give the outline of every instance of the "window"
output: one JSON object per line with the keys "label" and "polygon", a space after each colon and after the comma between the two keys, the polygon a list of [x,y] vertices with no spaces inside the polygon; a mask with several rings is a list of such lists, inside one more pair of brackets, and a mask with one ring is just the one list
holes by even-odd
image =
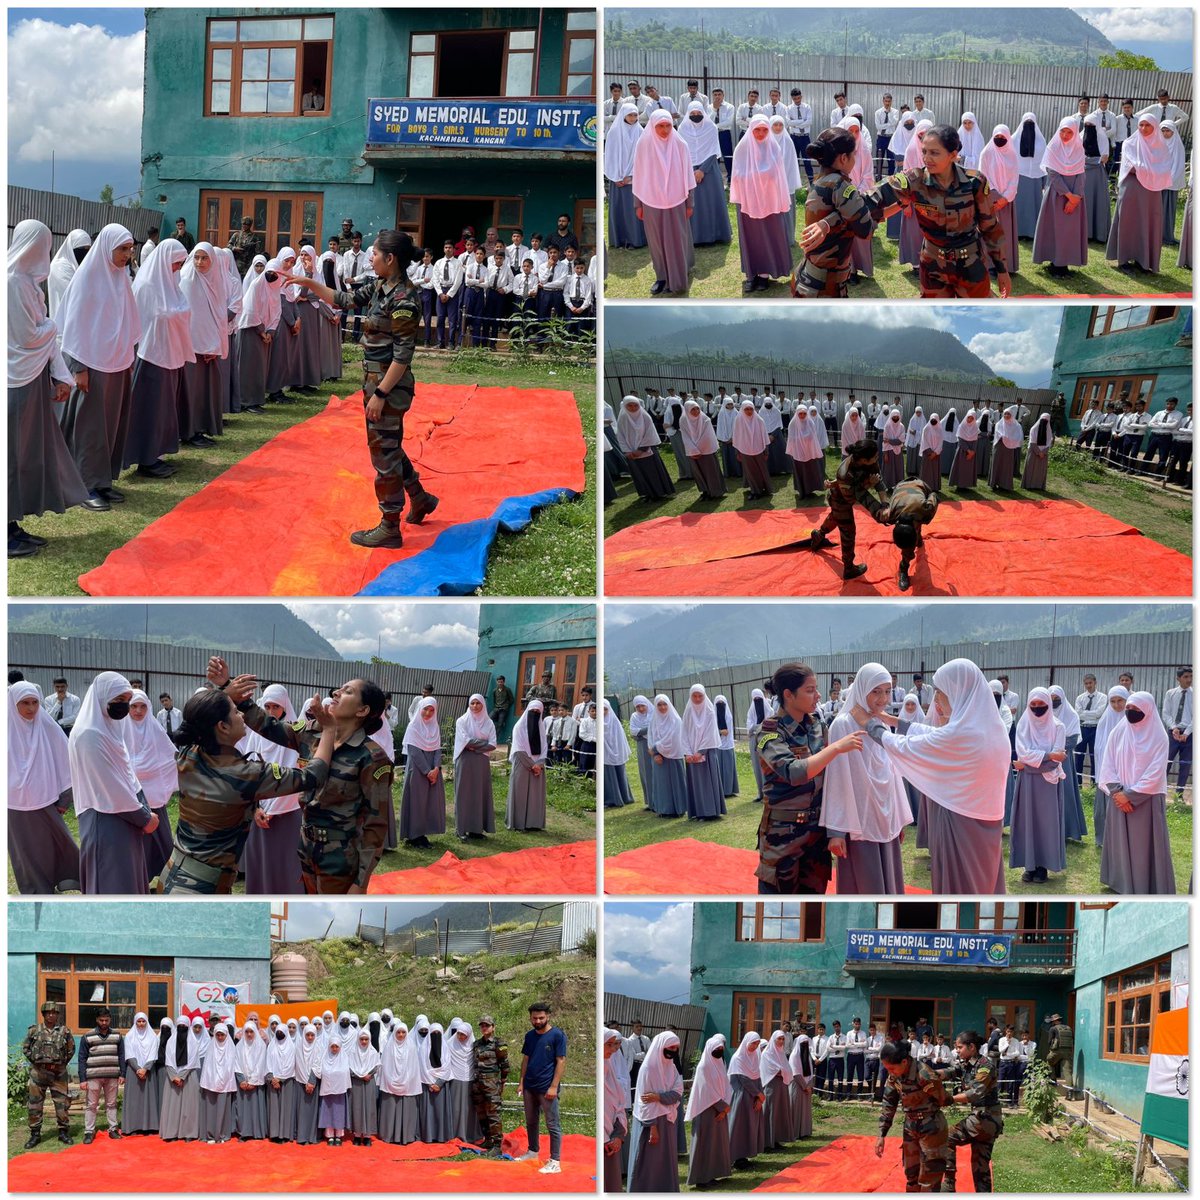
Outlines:
{"label": "window", "polygon": [[[594,648],[577,648],[570,649],[531,651],[522,653],[519,660],[518,677],[520,681],[520,692],[518,699],[523,709],[523,701],[530,688],[541,683],[541,675],[549,670],[558,701],[573,707],[581,699],[580,690],[585,683],[594,687]],[[579,663],[586,656],[588,660],[587,679],[579,679]]]}
{"label": "window", "polygon": [[[496,227],[499,241],[506,246],[510,243],[512,230],[522,228],[523,200],[517,197],[423,196],[401,195],[397,198],[396,228],[411,235],[416,246],[433,248],[435,260],[441,257],[445,238],[457,242],[464,228],[471,225],[482,238],[487,227]],[[531,231],[526,229],[524,241],[528,246]]]}
{"label": "window", "polygon": [[173,996],[174,964],[172,959],[114,955],[38,955],[38,1004],[54,999],[64,1008],[66,1025],[75,1034],[85,1033],[95,1028],[97,1011],[106,1006],[111,1011],[113,1028],[123,1032],[129,1029],[137,1012],[145,1012],[152,1026],[156,1029],[164,1018],[175,1015]]}
{"label": "window", "polygon": [[1036,1004],[1030,1000],[989,1000],[985,1006],[984,1020],[991,1016],[997,1020],[1002,1036],[1007,1026],[1012,1025],[1017,1036],[1027,1029],[1036,1042],[1037,1028],[1035,1020]]}
{"label": "window", "polygon": [[204,190],[201,194],[201,215],[200,226],[204,239],[216,246],[225,246],[233,233],[240,230],[243,216],[251,216],[253,232],[262,239],[266,255],[270,258],[287,244],[297,249],[302,238],[307,236],[318,249],[325,239],[321,236],[323,198],[320,194],[302,193],[251,193]]}
{"label": "window", "polygon": [[591,10],[567,11],[561,90],[562,96],[587,98],[596,96],[595,76],[596,26],[596,10]]}
{"label": "window", "polygon": [[594,200],[578,200],[575,207],[574,231],[580,243],[581,251],[587,248],[592,248],[593,254],[598,246],[596,217],[598,212]]}
{"label": "window", "polygon": [[873,994],[870,1003],[870,1020],[887,1039],[904,1037],[907,1029],[912,1028],[923,1018],[927,1019],[935,1035],[941,1034],[951,1041],[956,1033],[953,1021],[953,1001],[949,998],[924,998],[879,996]]}
{"label": "window", "polygon": [[1110,306],[1098,306],[1093,311],[1088,337],[1099,337],[1174,320],[1178,313],[1178,306],[1122,305]]}
{"label": "window", "polygon": [[535,74],[537,42],[537,29],[479,30],[411,34],[408,95],[414,98],[483,98],[530,97],[537,93]]}
{"label": "window", "polygon": [[1171,960],[1169,956],[1105,978],[1104,1058],[1142,1062],[1149,1062],[1151,1036],[1155,1015],[1170,1010],[1171,988]]}
{"label": "window", "polygon": [[977,925],[978,930],[992,932],[1037,931],[1050,929],[1049,907],[1047,903],[1008,901],[995,903],[981,903],[978,910]]}
{"label": "window", "polygon": [[326,116],[330,110],[332,63],[333,16],[294,16],[210,20],[208,24],[207,65],[205,116]]}
{"label": "window", "polygon": [[958,905],[954,903],[924,902],[887,902],[877,904],[877,928],[891,930],[895,929],[915,931],[954,930],[958,928]]}
{"label": "window", "polygon": [[737,905],[736,940],[744,942],[824,942],[824,906],[819,903],[771,901]]}
{"label": "window", "polygon": [[754,1030],[765,1039],[786,1020],[814,1024],[820,1019],[820,998],[813,994],[787,993],[783,994],[740,992],[733,996],[733,1028],[731,1032],[731,1046],[736,1047],[746,1032]]}
{"label": "window", "polygon": [[1134,402],[1142,398],[1150,405],[1157,376],[1150,374],[1106,377],[1087,377],[1078,379],[1071,407],[1071,419],[1080,419],[1084,411],[1091,406],[1092,400],[1099,400],[1102,412],[1106,410],[1110,402],[1121,403],[1127,400]]}

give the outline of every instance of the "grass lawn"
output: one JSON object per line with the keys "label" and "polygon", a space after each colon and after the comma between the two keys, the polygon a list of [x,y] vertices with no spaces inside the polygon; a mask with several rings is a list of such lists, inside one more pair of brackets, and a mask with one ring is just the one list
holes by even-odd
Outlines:
{"label": "grass lawn", "polygon": [[[506,829],[504,824],[507,793],[508,770],[506,763],[504,769],[493,771],[493,789],[496,832],[481,839],[459,840],[454,832],[453,794],[451,783],[447,778],[447,834],[432,838],[433,849],[415,849],[402,844],[395,850],[385,852],[376,870],[378,874],[433,865],[448,850],[462,860],[486,857],[497,853],[552,846],[595,839],[597,835],[594,785],[566,768],[549,768],[547,789],[548,827],[542,831],[519,832]],[[393,803],[398,819],[403,789],[403,768],[397,771],[393,787]],[[74,810],[68,810],[65,819],[73,837],[78,841],[78,823]],[[173,829],[178,823],[178,796],[168,803],[168,811]],[[9,894],[18,894],[10,864],[8,872]],[[234,888],[234,894],[245,894],[244,882],[240,878]]]}
{"label": "grass lawn", "polygon": [[[1159,273],[1119,271],[1105,259],[1105,246],[1089,242],[1087,267],[1072,268],[1067,279],[1056,279],[1032,262],[1032,239],[1020,239],[1018,274],[1012,276],[1012,296],[1045,297],[1081,294],[1115,296],[1192,292],[1192,270],[1177,266],[1178,247],[1163,247]],[[729,207],[733,242],[729,245],[697,247],[689,299],[741,299],[743,280],[734,205]],[[874,276],[849,287],[851,299],[920,299],[918,273],[898,261],[898,243],[887,239],[883,227],[874,233]],[[655,279],[648,249],[607,249],[605,298],[647,300]],[[755,293],[756,298],[792,299],[787,281],[772,281],[766,291]],[[1177,207],[1176,238],[1182,229],[1183,197]],[[803,220],[804,188],[798,192],[798,223]],[[799,248],[792,247],[793,264],[799,260]]]}
{"label": "grass lawn", "polygon": [[[1057,1143],[1048,1142],[1035,1132],[1035,1122],[1027,1113],[1005,1111],[1005,1131],[997,1141],[993,1158],[993,1184],[995,1192],[1110,1192],[1159,1189],[1132,1186],[1133,1147],[1130,1143],[1107,1144],[1089,1137],[1079,1128]],[[699,1191],[748,1192],[794,1163],[845,1135],[856,1134],[873,1138],[878,1135],[878,1109],[875,1105],[813,1101],[813,1135],[788,1147],[759,1155],[750,1169],[736,1172],[733,1178],[712,1183]],[[966,1110],[957,1106],[946,1109],[947,1120],[952,1124],[966,1116]],[[680,1158],[680,1191],[687,1191],[687,1158]],[[900,1141],[900,1120],[896,1121],[888,1140]]]}
{"label": "grass lawn", "polygon": [[[976,488],[959,491],[943,483],[943,498],[948,500],[1039,499],[1079,501],[1135,527],[1151,539],[1190,556],[1192,551],[1192,495],[1119,473],[1101,465],[1089,455],[1077,453],[1057,445],[1051,449],[1047,490],[1034,492],[1021,488],[1018,473],[1012,492],[994,492],[983,480]],[[605,535],[610,535],[626,527],[654,518],[726,511],[789,510],[797,507],[790,476],[774,478],[775,492],[769,497],[749,502],[740,479],[726,480],[730,490],[722,500],[702,500],[693,481],[676,482],[676,495],[660,502],[645,503],[638,497],[631,479],[622,479],[617,485],[617,499],[605,509]],[[665,440],[659,450],[673,481],[677,475],[671,444]],[[826,476],[832,478],[841,460],[839,452],[826,450]],[[814,508],[822,505],[821,497],[811,497],[803,503]]]}
{"label": "grass lawn", "polygon": [[[609,857],[633,848],[685,837],[754,851],[763,807],[754,801],[754,781],[747,747],[739,742],[736,751],[740,794],[726,801],[728,812],[722,820],[705,822],[665,819],[644,811],[635,749],[627,766],[627,777],[637,804],[619,809],[604,809],[603,855]],[[1052,874],[1045,885],[1022,884],[1019,870],[1006,870],[1006,885],[1009,892],[1030,894],[1093,895],[1104,892],[1099,879],[1100,851],[1089,836],[1083,843],[1067,842],[1067,871]],[[1167,818],[1178,894],[1187,894],[1192,872],[1192,805],[1177,801],[1167,805]],[[905,880],[912,886],[930,888],[929,851],[916,849],[916,839],[910,827],[902,845]],[[1092,824],[1092,786],[1083,786],[1083,807],[1090,831]],[[748,875],[746,893],[754,893],[757,882]],[[1004,837],[1004,862],[1008,862],[1008,836]],[[696,881],[696,890],[703,895],[702,881]]]}
{"label": "grass lawn", "polygon": [[[289,406],[269,405],[264,416],[244,412],[228,420],[225,434],[213,447],[203,450],[188,448],[171,459],[177,473],[167,480],[153,480],[126,473],[118,484],[128,501],[103,514],[80,508],[22,521],[27,531],[49,539],[49,545],[33,557],[9,561],[9,595],[83,596],[77,577],[100,564],[107,555],[285,429],[321,412],[331,395],[347,396],[362,387],[361,359],[356,346],[346,351],[345,375]],[[554,504],[537,515],[521,535],[501,535],[493,546],[481,595],[592,595],[596,593],[595,392],[595,367],[537,360],[509,361],[507,356],[464,351],[452,357],[419,352],[413,366],[419,382],[562,389],[574,392],[582,420],[587,477],[586,493],[577,501]]]}

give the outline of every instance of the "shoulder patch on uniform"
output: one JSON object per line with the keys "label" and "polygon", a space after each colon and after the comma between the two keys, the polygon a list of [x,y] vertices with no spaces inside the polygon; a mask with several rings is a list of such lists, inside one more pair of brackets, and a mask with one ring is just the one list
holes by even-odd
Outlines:
{"label": "shoulder patch on uniform", "polygon": [[889,181],[894,188],[903,189],[907,189],[909,186],[908,180],[905,174],[901,173],[891,177]]}
{"label": "shoulder patch on uniform", "polygon": [[986,196],[990,194],[990,187],[987,179],[983,176],[977,176],[977,179],[980,181],[982,194]]}
{"label": "shoulder patch on uniform", "polygon": [[392,771],[392,766],[389,763],[376,769],[372,776],[377,780],[381,779]]}
{"label": "shoulder patch on uniform", "polygon": [[282,778],[282,766],[277,763],[272,763],[270,764],[272,774],[277,781]]}
{"label": "shoulder patch on uniform", "polygon": [[855,185],[851,184],[848,184],[843,191],[843,199],[849,199],[854,195],[856,191]]}
{"label": "shoulder patch on uniform", "polygon": [[292,723],[291,727],[294,731],[299,732],[305,730],[306,723],[304,719],[299,719]]}

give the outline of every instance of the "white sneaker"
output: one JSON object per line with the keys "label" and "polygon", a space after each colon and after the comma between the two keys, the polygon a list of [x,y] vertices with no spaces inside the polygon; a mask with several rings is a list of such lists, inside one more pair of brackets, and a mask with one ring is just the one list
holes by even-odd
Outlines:
{"label": "white sneaker", "polygon": [[528,1151],[515,1160],[519,1162],[528,1161],[534,1161],[538,1160],[539,1156],[538,1152]]}
{"label": "white sneaker", "polygon": [[553,1174],[561,1172],[560,1164],[558,1160],[550,1159],[538,1172],[542,1174]]}

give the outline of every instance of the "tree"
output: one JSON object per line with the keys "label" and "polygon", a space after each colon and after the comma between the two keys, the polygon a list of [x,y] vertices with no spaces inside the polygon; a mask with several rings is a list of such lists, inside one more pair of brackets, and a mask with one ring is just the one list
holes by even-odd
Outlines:
{"label": "tree", "polygon": [[1016,382],[1012,379],[1007,377],[997,376],[995,378],[988,381],[990,385],[995,386],[1013,388],[1017,387]]}
{"label": "tree", "polygon": [[99,196],[99,201],[104,204],[112,205],[114,202],[114,189],[112,184],[105,184],[101,190]]}
{"label": "tree", "polygon": [[1097,60],[1097,68],[1110,68],[1127,70],[1156,71],[1160,69],[1153,58],[1122,49],[1117,49],[1112,54],[1107,53],[1101,54]]}

